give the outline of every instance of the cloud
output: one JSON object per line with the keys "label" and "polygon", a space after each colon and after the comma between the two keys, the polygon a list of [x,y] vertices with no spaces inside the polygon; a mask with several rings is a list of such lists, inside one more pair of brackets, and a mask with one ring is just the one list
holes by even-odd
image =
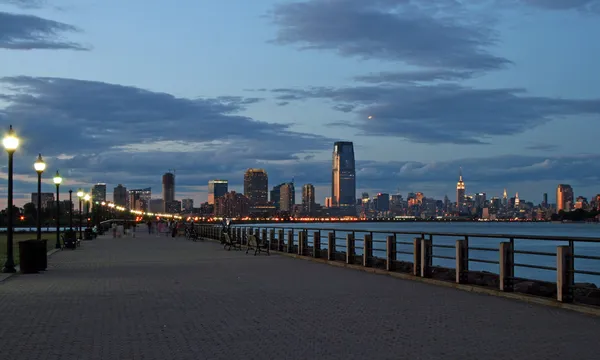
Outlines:
{"label": "cloud", "polygon": [[[513,0],[512,2],[516,4],[520,4],[544,9],[555,10],[569,10],[573,9],[582,11],[587,12],[600,12],[600,0]],[[498,0],[501,1],[507,1],[505,0]]]}
{"label": "cloud", "polygon": [[518,134],[536,127],[553,119],[584,114],[600,115],[600,99],[582,100],[529,96],[524,89],[480,89],[451,84],[423,85],[405,85],[387,84],[379,86],[363,86],[332,88],[328,87],[318,87],[306,89],[276,89],[272,91],[278,99],[295,100],[318,99],[332,102],[334,109],[344,112],[354,111],[357,117],[354,121],[332,124],[359,129],[361,135],[402,137],[411,141],[424,143],[485,144],[494,136]]}
{"label": "cloud", "polygon": [[0,49],[19,50],[44,49],[59,49],[88,50],[88,48],[82,45],[60,39],[59,34],[67,32],[77,32],[80,30],[73,26],[59,22],[41,18],[36,16],[0,12]]}
{"label": "cloud", "polygon": [[47,2],[44,0],[0,0],[0,4],[6,4],[15,6],[26,9],[35,9],[40,8]]}
{"label": "cloud", "polygon": [[538,151],[551,151],[559,149],[559,146],[554,144],[535,144],[527,146],[526,145],[526,149]]}
{"label": "cloud", "polygon": [[447,81],[452,81],[469,79],[475,75],[475,72],[471,71],[460,71],[448,69],[428,69],[409,72],[387,72],[373,73],[366,75],[358,76],[354,78],[356,81],[375,84],[392,83],[408,84],[418,82]]}
{"label": "cloud", "polygon": [[472,70],[490,70],[502,68],[511,63],[509,60],[492,54],[488,49],[497,43],[495,33],[478,16],[469,19],[458,2],[448,1],[383,0],[374,1],[352,0],[309,0],[281,4],[276,6],[270,15],[278,30],[274,43],[282,45],[298,45],[301,49],[332,50],[343,56],[399,62],[424,67]]}

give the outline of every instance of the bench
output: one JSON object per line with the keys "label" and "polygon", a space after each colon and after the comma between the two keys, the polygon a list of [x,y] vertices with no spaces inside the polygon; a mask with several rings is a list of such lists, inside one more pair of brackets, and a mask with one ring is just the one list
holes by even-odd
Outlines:
{"label": "bench", "polygon": [[235,250],[242,250],[241,244],[237,241],[236,240],[232,240],[228,233],[224,233],[223,236],[224,249],[228,250],[229,252],[232,248]]}
{"label": "bench", "polygon": [[254,250],[254,255],[260,254],[262,252],[260,251],[265,252],[270,256],[269,244],[267,241],[259,241],[256,237],[255,235],[248,235],[248,245],[247,249],[246,254],[248,254],[249,250]]}
{"label": "bench", "polygon": [[61,234],[62,241],[62,245],[61,249],[67,248],[74,249],[75,249],[80,246],[80,244],[81,240],[77,238],[75,232],[69,232],[68,230],[68,232]]}

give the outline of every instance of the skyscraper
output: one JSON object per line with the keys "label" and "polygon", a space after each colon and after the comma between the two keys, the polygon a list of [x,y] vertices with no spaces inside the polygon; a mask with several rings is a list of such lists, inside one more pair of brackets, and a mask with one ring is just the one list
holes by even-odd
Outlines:
{"label": "skyscraper", "polygon": [[355,208],[356,200],[355,160],[353,146],[353,142],[336,142],[334,145],[332,171],[332,207],[338,207],[350,211]]}
{"label": "skyscraper", "polygon": [[278,209],[280,208],[280,190],[282,185],[284,185],[283,183],[278,185],[274,186],[270,192],[270,201],[275,208]]}
{"label": "skyscraper", "polygon": [[557,188],[556,201],[556,207],[557,213],[562,210],[566,211],[570,210],[573,204],[574,196],[573,190],[571,186],[567,184],[559,184]]}
{"label": "skyscraper", "polygon": [[165,204],[169,203],[175,200],[175,175],[170,172],[166,172],[162,177],[162,197]]}
{"label": "skyscraper", "polygon": [[129,208],[136,210],[147,211],[150,204],[151,194],[151,188],[145,188],[143,189],[137,189],[129,190]]}
{"label": "skyscraper", "polygon": [[119,184],[118,186],[113,189],[113,202],[115,205],[122,206],[127,206],[127,188]]}
{"label": "skyscraper", "polygon": [[106,184],[104,183],[98,183],[92,187],[91,193],[93,202],[102,202],[106,201]]}
{"label": "skyscraper", "polygon": [[215,204],[215,199],[225,195],[228,191],[228,180],[210,180],[208,183],[208,204]]}
{"label": "skyscraper", "polygon": [[192,212],[193,210],[193,206],[194,202],[193,199],[190,198],[182,199],[181,205],[184,212]]}
{"label": "skyscraper", "polygon": [[457,182],[456,195],[457,210],[460,212],[463,210],[463,205],[465,201],[465,184],[463,180],[462,172],[462,168],[460,168],[459,173],[459,181]]}
{"label": "skyscraper", "polygon": [[283,183],[280,189],[280,210],[282,211],[291,212],[295,204],[295,188],[293,183]]}
{"label": "skyscraper", "polygon": [[314,215],[315,209],[315,187],[311,184],[304,184],[302,191],[302,202],[303,212],[308,215]]}
{"label": "skyscraper", "polygon": [[244,195],[248,198],[250,206],[257,205],[266,205],[268,202],[268,177],[267,172],[263,169],[250,168],[245,172],[244,179]]}

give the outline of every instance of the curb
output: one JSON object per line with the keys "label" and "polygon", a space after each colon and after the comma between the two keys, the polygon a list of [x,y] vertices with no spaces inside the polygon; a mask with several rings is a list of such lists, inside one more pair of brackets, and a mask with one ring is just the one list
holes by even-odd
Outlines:
{"label": "curb", "polygon": [[[0,273],[0,283],[1,283],[6,280],[15,275],[19,274],[20,268],[19,264],[15,266],[16,272],[14,273]],[[47,252],[47,256],[49,257],[55,253],[60,251],[63,249],[53,249],[48,251]]]}
{"label": "curb", "polygon": [[[457,289],[463,291],[500,297],[538,305],[553,307],[577,312],[588,315],[600,317],[600,307],[596,307],[580,304],[562,303],[555,300],[526,294],[505,292],[496,289],[483,287],[474,285],[462,284],[427,278],[420,277],[404,273],[392,272],[386,270],[359,265],[351,264],[319,258],[315,258],[307,256],[302,256],[294,253],[290,253],[271,250],[272,253],[298,259],[334,266],[380,275],[388,276],[405,280],[422,282],[423,283]],[[217,240],[205,238],[204,239],[217,242]]]}

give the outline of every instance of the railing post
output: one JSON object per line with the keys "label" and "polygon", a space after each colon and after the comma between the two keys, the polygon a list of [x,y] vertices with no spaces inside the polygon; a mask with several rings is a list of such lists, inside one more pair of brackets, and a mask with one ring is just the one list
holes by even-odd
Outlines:
{"label": "railing post", "polygon": [[236,231],[236,241],[241,244],[242,240],[242,230],[241,228],[237,228]]}
{"label": "railing post", "polygon": [[346,263],[348,264],[352,264],[354,259],[355,240],[353,235],[351,234],[347,234],[346,237]]}
{"label": "railing post", "polygon": [[272,247],[275,245],[276,245],[275,238],[275,229],[270,229],[269,232],[269,249],[272,250],[276,250]]}
{"label": "railing post", "polygon": [[335,233],[333,232],[329,232],[328,235],[328,260],[332,261],[335,260],[336,244]]}
{"label": "railing post", "polygon": [[300,230],[298,234],[298,243],[297,254],[300,255],[304,255],[305,241],[305,232],[302,230]]}
{"label": "railing post", "polygon": [[369,266],[370,260],[373,255],[373,248],[372,235],[368,234],[364,234],[363,259],[363,266],[365,267]]}
{"label": "railing post", "polygon": [[394,235],[389,235],[386,239],[386,269],[387,271],[391,271],[395,270],[396,252],[396,240]]}
{"label": "railing post", "polygon": [[500,255],[499,264],[500,264],[499,275],[499,290],[507,292],[512,292],[513,290],[514,266],[512,253],[513,255],[513,248],[511,242],[501,242],[499,251]]}
{"label": "railing post", "polygon": [[313,257],[316,258],[320,258],[321,252],[321,246],[320,235],[320,231],[315,231],[313,234]]}
{"label": "railing post", "polygon": [[292,253],[293,251],[293,250],[294,230],[289,230],[288,233],[287,250],[288,253]]}
{"label": "railing post", "polygon": [[456,261],[456,283],[463,284],[467,282],[468,272],[468,261],[467,242],[464,240],[457,240],[456,243],[456,257],[455,255]]}
{"label": "railing post", "polygon": [[421,270],[421,244],[422,238],[414,238],[413,241],[413,275],[418,276],[420,276]]}
{"label": "railing post", "polygon": [[[263,227],[260,240],[264,243],[267,243],[268,241],[267,234],[267,230],[268,229],[264,228]],[[270,247],[270,244],[266,244],[269,245]]]}
{"label": "railing post", "polygon": [[284,237],[284,229],[279,229],[278,234],[277,251],[282,251],[283,249],[283,245],[285,240]]}
{"label": "railing post", "polygon": [[572,255],[570,246],[557,246],[557,300],[560,302],[568,303],[573,301],[572,290],[572,285],[573,287],[571,270],[572,266]]}
{"label": "railing post", "polygon": [[427,239],[421,239],[421,277],[430,277],[432,268],[432,240]]}

